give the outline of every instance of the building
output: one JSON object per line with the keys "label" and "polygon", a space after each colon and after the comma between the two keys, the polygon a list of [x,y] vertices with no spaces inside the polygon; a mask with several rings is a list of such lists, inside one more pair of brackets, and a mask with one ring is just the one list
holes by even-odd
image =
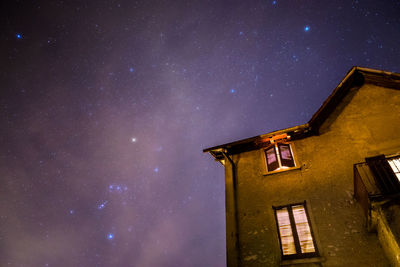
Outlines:
{"label": "building", "polygon": [[400,127],[400,75],[366,68],[353,67],[315,114],[308,123],[230,143],[204,149],[225,167],[227,262],[229,266],[400,266]]}

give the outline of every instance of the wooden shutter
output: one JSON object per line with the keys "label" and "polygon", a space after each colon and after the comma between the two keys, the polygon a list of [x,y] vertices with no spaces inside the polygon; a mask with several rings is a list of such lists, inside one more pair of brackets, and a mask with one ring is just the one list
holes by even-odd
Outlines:
{"label": "wooden shutter", "polygon": [[283,209],[276,210],[276,215],[278,224],[280,240],[282,252],[283,255],[288,255],[297,254],[293,235],[291,222],[289,216],[288,209],[286,208],[281,208]]}
{"label": "wooden shutter", "polygon": [[314,242],[312,236],[311,230],[309,224],[305,208],[303,205],[297,205],[292,207],[292,210],[295,223],[299,241],[301,250],[301,253],[310,253],[315,252]]}
{"label": "wooden shutter", "polygon": [[279,164],[277,158],[276,151],[275,153],[275,148],[273,145],[272,147],[268,149],[265,151],[267,164],[268,172],[273,171],[279,168]]}
{"label": "wooden shutter", "polygon": [[294,159],[289,144],[284,144],[278,143],[279,152],[282,166],[290,167],[294,167],[295,165]]}
{"label": "wooden shutter", "polygon": [[291,259],[300,258],[317,257],[319,254],[314,240],[310,223],[306,208],[306,203],[301,203],[278,207],[274,207],[277,224],[282,255],[282,259]]}

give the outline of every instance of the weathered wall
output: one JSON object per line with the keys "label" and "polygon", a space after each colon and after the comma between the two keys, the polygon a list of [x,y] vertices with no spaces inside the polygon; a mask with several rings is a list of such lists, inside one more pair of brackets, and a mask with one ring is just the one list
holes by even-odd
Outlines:
{"label": "weathered wall", "polygon": [[[376,223],[376,229],[378,237],[387,257],[392,266],[396,267],[400,266],[400,252],[399,241],[396,236],[396,231],[400,225],[396,220],[399,215],[399,210],[397,210],[396,206],[393,206],[387,210],[384,211],[384,208],[379,204],[372,208],[371,215]],[[389,217],[390,224],[389,222],[387,217]]]}
{"label": "weathered wall", "polygon": [[[283,172],[265,176],[265,164],[262,150],[253,151],[231,156],[237,165],[238,185],[239,236],[242,266],[278,266],[280,262],[280,252],[277,229],[272,206],[291,204],[306,200],[311,221],[319,252],[324,259],[323,266],[388,266],[389,262],[386,258],[375,234],[366,232],[365,217],[360,207],[353,199],[353,164],[364,161],[365,157],[372,156],[383,153],[388,154],[400,151],[400,91],[367,84],[358,89],[353,88],[336,110],[322,126],[320,135],[294,141],[295,156],[301,165],[300,169]],[[229,162],[225,164],[227,176],[231,175]]]}
{"label": "weathered wall", "polygon": [[384,210],[385,216],[390,228],[391,228],[392,233],[398,244],[400,244],[400,205],[397,200],[397,203],[393,203],[393,204],[389,206],[384,208]]}

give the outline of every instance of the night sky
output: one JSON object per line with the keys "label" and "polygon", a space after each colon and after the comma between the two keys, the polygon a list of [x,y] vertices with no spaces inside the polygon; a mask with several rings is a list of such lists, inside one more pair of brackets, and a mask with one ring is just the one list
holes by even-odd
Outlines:
{"label": "night sky", "polygon": [[400,72],[400,1],[305,1],[288,1],[124,1],[1,1],[0,17],[0,266],[144,266],[225,266],[224,168],[207,154],[202,154],[202,149],[307,122],[353,65]]}

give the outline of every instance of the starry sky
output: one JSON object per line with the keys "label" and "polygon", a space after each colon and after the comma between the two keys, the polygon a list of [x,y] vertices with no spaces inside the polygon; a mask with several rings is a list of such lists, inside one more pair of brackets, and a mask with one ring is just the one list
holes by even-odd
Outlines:
{"label": "starry sky", "polygon": [[400,72],[400,1],[346,0],[320,1],[316,0],[186,1],[168,1],[150,0],[38,1],[1,1],[0,11],[0,266],[144,266],[225,266],[224,169],[209,156],[202,153],[202,149],[307,122],[353,65]]}

